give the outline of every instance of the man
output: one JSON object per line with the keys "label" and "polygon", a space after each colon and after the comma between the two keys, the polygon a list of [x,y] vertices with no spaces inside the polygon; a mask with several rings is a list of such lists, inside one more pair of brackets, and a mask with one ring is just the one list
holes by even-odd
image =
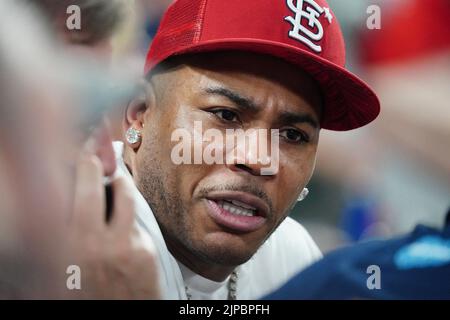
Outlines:
{"label": "man", "polygon": [[[139,207],[137,220],[152,236],[159,252],[164,298],[181,299],[252,299],[272,291],[295,273],[321,257],[319,250],[302,226],[287,216],[297,200],[305,195],[305,188],[313,172],[320,129],[350,130],[371,122],[379,114],[379,102],[374,93],[360,80],[344,69],[345,56],[342,35],[335,17],[324,0],[306,1],[177,0],[167,11],[147,56],[145,71],[147,82],[145,97],[136,99],[128,106],[124,126],[127,131],[127,141],[123,151],[117,148],[118,159],[122,174],[134,179]],[[264,171],[268,166],[248,148],[229,147],[201,133],[210,129],[227,137],[236,130],[269,130],[271,143],[278,139],[278,146],[265,155],[275,170]],[[181,128],[193,139],[191,146],[181,152],[185,160],[202,154],[213,143],[217,154],[225,156],[227,162],[177,161],[177,134]]]}

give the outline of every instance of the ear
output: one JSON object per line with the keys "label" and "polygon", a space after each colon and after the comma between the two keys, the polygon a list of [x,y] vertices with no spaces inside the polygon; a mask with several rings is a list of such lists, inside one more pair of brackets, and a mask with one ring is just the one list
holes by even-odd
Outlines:
{"label": "ear", "polygon": [[144,127],[144,115],[147,109],[147,105],[145,95],[140,95],[136,97],[127,105],[122,124],[125,133],[130,127],[140,130]]}
{"label": "ear", "polygon": [[[143,129],[145,126],[146,116],[152,110],[155,105],[155,97],[153,88],[151,84],[147,84],[147,89],[145,94],[143,89],[127,106],[123,119],[122,126],[124,136],[126,136],[127,131],[131,128],[138,131],[141,137],[143,133]],[[140,144],[140,140],[139,143],[132,143],[131,146],[133,149],[137,149]]]}

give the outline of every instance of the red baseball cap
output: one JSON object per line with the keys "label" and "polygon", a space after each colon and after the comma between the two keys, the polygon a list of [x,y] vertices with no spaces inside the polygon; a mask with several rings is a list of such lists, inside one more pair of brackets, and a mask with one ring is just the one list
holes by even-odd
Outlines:
{"label": "red baseball cap", "polygon": [[374,92],[359,78],[345,69],[345,45],[340,27],[336,18],[324,0],[176,0],[168,9],[163,18],[158,31],[151,45],[146,59],[145,74],[151,72],[154,67],[169,57],[188,53],[230,50],[247,51],[279,57],[299,67],[307,72],[317,81],[323,94],[324,108],[321,127],[327,129],[341,131],[349,130],[363,126],[374,120],[380,112],[380,103]]}

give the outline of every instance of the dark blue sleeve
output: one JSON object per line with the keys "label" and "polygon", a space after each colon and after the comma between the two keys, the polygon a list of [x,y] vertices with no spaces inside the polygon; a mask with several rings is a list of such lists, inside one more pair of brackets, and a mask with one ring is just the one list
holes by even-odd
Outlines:
{"label": "dark blue sleeve", "polygon": [[[288,299],[450,299],[450,228],[442,232],[419,225],[413,232],[403,237],[381,241],[373,241],[338,250],[327,255],[321,260],[297,275],[277,291],[263,298],[268,300]],[[367,284],[373,270],[367,268],[371,266],[376,266],[379,270],[380,288],[372,288]]]}

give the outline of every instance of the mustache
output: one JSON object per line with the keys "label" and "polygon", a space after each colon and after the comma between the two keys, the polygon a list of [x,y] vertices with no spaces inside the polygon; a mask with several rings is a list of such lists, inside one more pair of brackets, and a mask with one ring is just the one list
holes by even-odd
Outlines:
{"label": "mustache", "polygon": [[209,193],[213,192],[222,191],[234,191],[245,192],[253,195],[261,199],[266,202],[269,208],[270,213],[274,212],[273,211],[273,204],[270,198],[265,191],[259,188],[255,185],[245,184],[246,185],[240,184],[221,184],[223,185],[218,185],[207,187],[202,188],[199,192],[199,197],[206,197]]}

